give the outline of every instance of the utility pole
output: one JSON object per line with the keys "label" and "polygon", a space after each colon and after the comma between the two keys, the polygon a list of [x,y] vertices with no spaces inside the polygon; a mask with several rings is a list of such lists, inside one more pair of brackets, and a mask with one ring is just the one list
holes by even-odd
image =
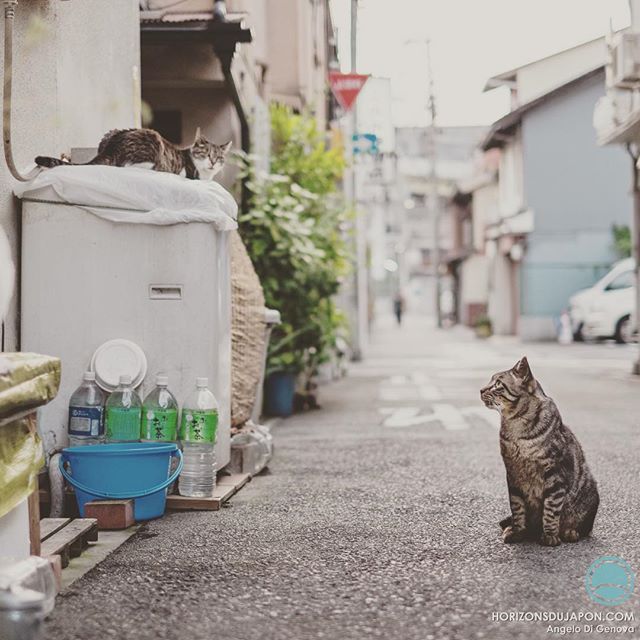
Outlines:
{"label": "utility pole", "polygon": [[441,258],[440,245],[440,216],[437,173],[437,147],[436,104],[431,56],[430,42],[427,38],[426,45],[427,53],[428,85],[428,100],[427,107],[430,117],[430,121],[427,131],[427,152],[430,163],[430,174],[429,181],[430,185],[429,209],[432,220],[433,243],[432,260],[435,293],[434,298],[434,306],[438,328],[442,328],[442,320],[440,300],[441,294],[440,262]]}
{"label": "utility pole", "polygon": [[[632,248],[632,252],[635,262],[635,319],[636,325],[640,325],[640,177],[637,165],[640,157],[640,151],[631,144],[627,144],[627,149],[632,162],[632,183],[633,205],[633,219],[631,228]],[[637,348],[636,355],[632,368],[632,373],[636,375],[640,375],[640,343]]]}
{"label": "utility pole", "polygon": [[[633,218],[631,228],[632,250],[632,254],[635,260],[635,291],[636,295],[635,304],[635,319],[636,327],[640,326],[640,178],[638,170],[638,161],[640,157],[640,150],[637,144],[627,143],[627,149],[632,161],[632,181],[633,207]],[[631,27],[632,32],[636,33],[640,33],[640,0],[629,0]],[[640,343],[637,347],[636,357],[633,363],[632,373],[636,375],[640,375]]]}
{"label": "utility pole", "polygon": [[[366,227],[365,214],[357,211],[358,201],[356,165],[352,139],[351,144],[352,149],[351,158],[351,192],[354,208],[356,212],[355,223],[355,245],[356,259],[354,279],[356,315],[356,325],[354,334],[353,355],[353,360],[361,360],[364,356],[368,332],[368,287],[366,245]],[[351,61],[351,73],[357,73],[357,34],[358,0],[351,0],[351,23],[350,27]],[[351,112],[351,124],[352,138],[357,134],[357,108],[355,104]]]}

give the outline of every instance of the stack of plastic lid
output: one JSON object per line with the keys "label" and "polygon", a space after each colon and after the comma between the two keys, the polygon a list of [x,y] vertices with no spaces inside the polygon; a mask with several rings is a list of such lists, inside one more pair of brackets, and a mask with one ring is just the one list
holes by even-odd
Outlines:
{"label": "stack of plastic lid", "polygon": [[91,370],[95,372],[97,384],[105,391],[112,392],[118,387],[120,376],[125,375],[131,376],[132,387],[137,388],[142,382],[147,372],[147,360],[144,352],[140,346],[129,340],[120,338],[107,341],[96,349],[91,360]]}

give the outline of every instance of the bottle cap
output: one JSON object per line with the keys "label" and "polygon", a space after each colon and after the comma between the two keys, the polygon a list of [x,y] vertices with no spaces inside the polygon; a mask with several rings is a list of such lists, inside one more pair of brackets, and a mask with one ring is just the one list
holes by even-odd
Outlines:
{"label": "bottle cap", "polygon": [[95,372],[91,371],[85,371],[83,375],[83,380],[86,381],[95,381],[96,375],[95,377]]}
{"label": "bottle cap", "polygon": [[157,374],[155,382],[156,382],[156,386],[161,386],[165,387],[168,386],[168,376],[164,374]]}
{"label": "bottle cap", "polygon": [[124,375],[120,375],[119,380],[119,384],[122,385],[130,385],[132,381],[131,375],[125,374]]}
{"label": "bottle cap", "polygon": [[196,378],[196,387],[199,388],[206,388],[208,385],[208,378],[206,377],[200,377]]}

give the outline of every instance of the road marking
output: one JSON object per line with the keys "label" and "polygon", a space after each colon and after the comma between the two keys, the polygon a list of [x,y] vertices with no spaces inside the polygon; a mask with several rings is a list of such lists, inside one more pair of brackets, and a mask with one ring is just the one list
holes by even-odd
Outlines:
{"label": "road marking", "polygon": [[439,388],[429,382],[429,378],[423,372],[415,372],[409,377],[403,375],[391,376],[380,383],[379,395],[381,400],[385,402],[389,402],[416,399],[424,399],[430,401],[438,401],[443,399],[443,395]]}
{"label": "road marking", "polygon": [[452,405],[439,403],[435,403],[433,406],[434,413],[438,416],[443,425],[446,430],[453,431],[465,430],[469,428],[469,424],[465,418],[457,408]]}
{"label": "road marking", "polygon": [[419,388],[419,393],[421,397],[427,400],[433,401],[437,401],[443,399],[443,396],[440,390],[434,385],[422,384]]}
{"label": "road marking", "polygon": [[432,413],[422,413],[422,409],[418,407],[382,407],[378,410],[381,415],[386,416],[382,422],[383,426],[391,428],[400,428],[425,425],[435,422],[440,422],[445,430],[452,431],[468,430],[472,426],[467,418],[473,416],[480,418],[492,427],[499,428],[499,415],[485,409],[474,407],[458,408],[452,405],[443,403],[433,403]]}
{"label": "road marking", "polygon": [[461,413],[466,416],[474,415],[488,423],[492,427],[499,430],[501,425],[501,421],[500,414],[495,411],[480,407],[469,407],[461,409]]}

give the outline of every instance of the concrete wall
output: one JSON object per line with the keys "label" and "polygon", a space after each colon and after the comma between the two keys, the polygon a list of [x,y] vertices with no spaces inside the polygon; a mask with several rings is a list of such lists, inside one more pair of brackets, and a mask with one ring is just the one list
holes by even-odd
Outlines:
{"label": "concrete wall", "polygon": [[459,301],[461,309],[463,323],[470,324],[473,322],[473,309],[477,309],[481,307],[486,307],[489,299],[489,259],[483,255],[474,254],[462,263],[461,270],[461,288]]}
{"label": "concrete wall", "polygon": [[314,112],[318,119],[319,128],[324,129],[326,125],[326,90],[327,52],[326,48],[324,3],[313,3],[301,0],[278,0],[273,9],[265,13],[268,38],[269,61],[267,75],[268,90],[272,98],[298,109],[308,108]]}
{"label": "concrete wall", "polygon": [[[104,133],[113,127],[130,127],[135,125],[139,91],[135,80],[139,67],[139,13],[137,0],[88,0],[64,2],[49,0],[28,0],[18,4],[15,22],[13,128],[14,155],[18,167],[26,167],[37,154],[57,155],[74,147],[95,147]],[[2,159],[0,163],[0,223],[9,236],[14,253],[17,258],[19,207],[12,195],[14,183]],[[5,321],[3,350],[16,350],[18,333],[16,297]]]}
{"label": "concrete wall", "polygon": [[521,270],[521,321],[520,332],[522,336],[553,337],[553,325],[551,321],[567,304],[568,297],[577,290],[591,285],[615,259],[611,229],[613,223],[630,224],[632,211],[630,192],[630,161],[624,150],[618,147],[598,147],[592,125],[593,108],[598,98],[604,94],[604,73],[582,82],[525,115],[522,127],[525,201],[535,214],[535,230],[527,236],[527,248]]}
{"label": "concrete wall", "polygon": [[485,234],[487,225],[495,219],[498,208],[498,186],[497,182],[491,182],[480,187],[473,192],[472,209],[472,245],[475,252],[483,252],[485,247]]}

